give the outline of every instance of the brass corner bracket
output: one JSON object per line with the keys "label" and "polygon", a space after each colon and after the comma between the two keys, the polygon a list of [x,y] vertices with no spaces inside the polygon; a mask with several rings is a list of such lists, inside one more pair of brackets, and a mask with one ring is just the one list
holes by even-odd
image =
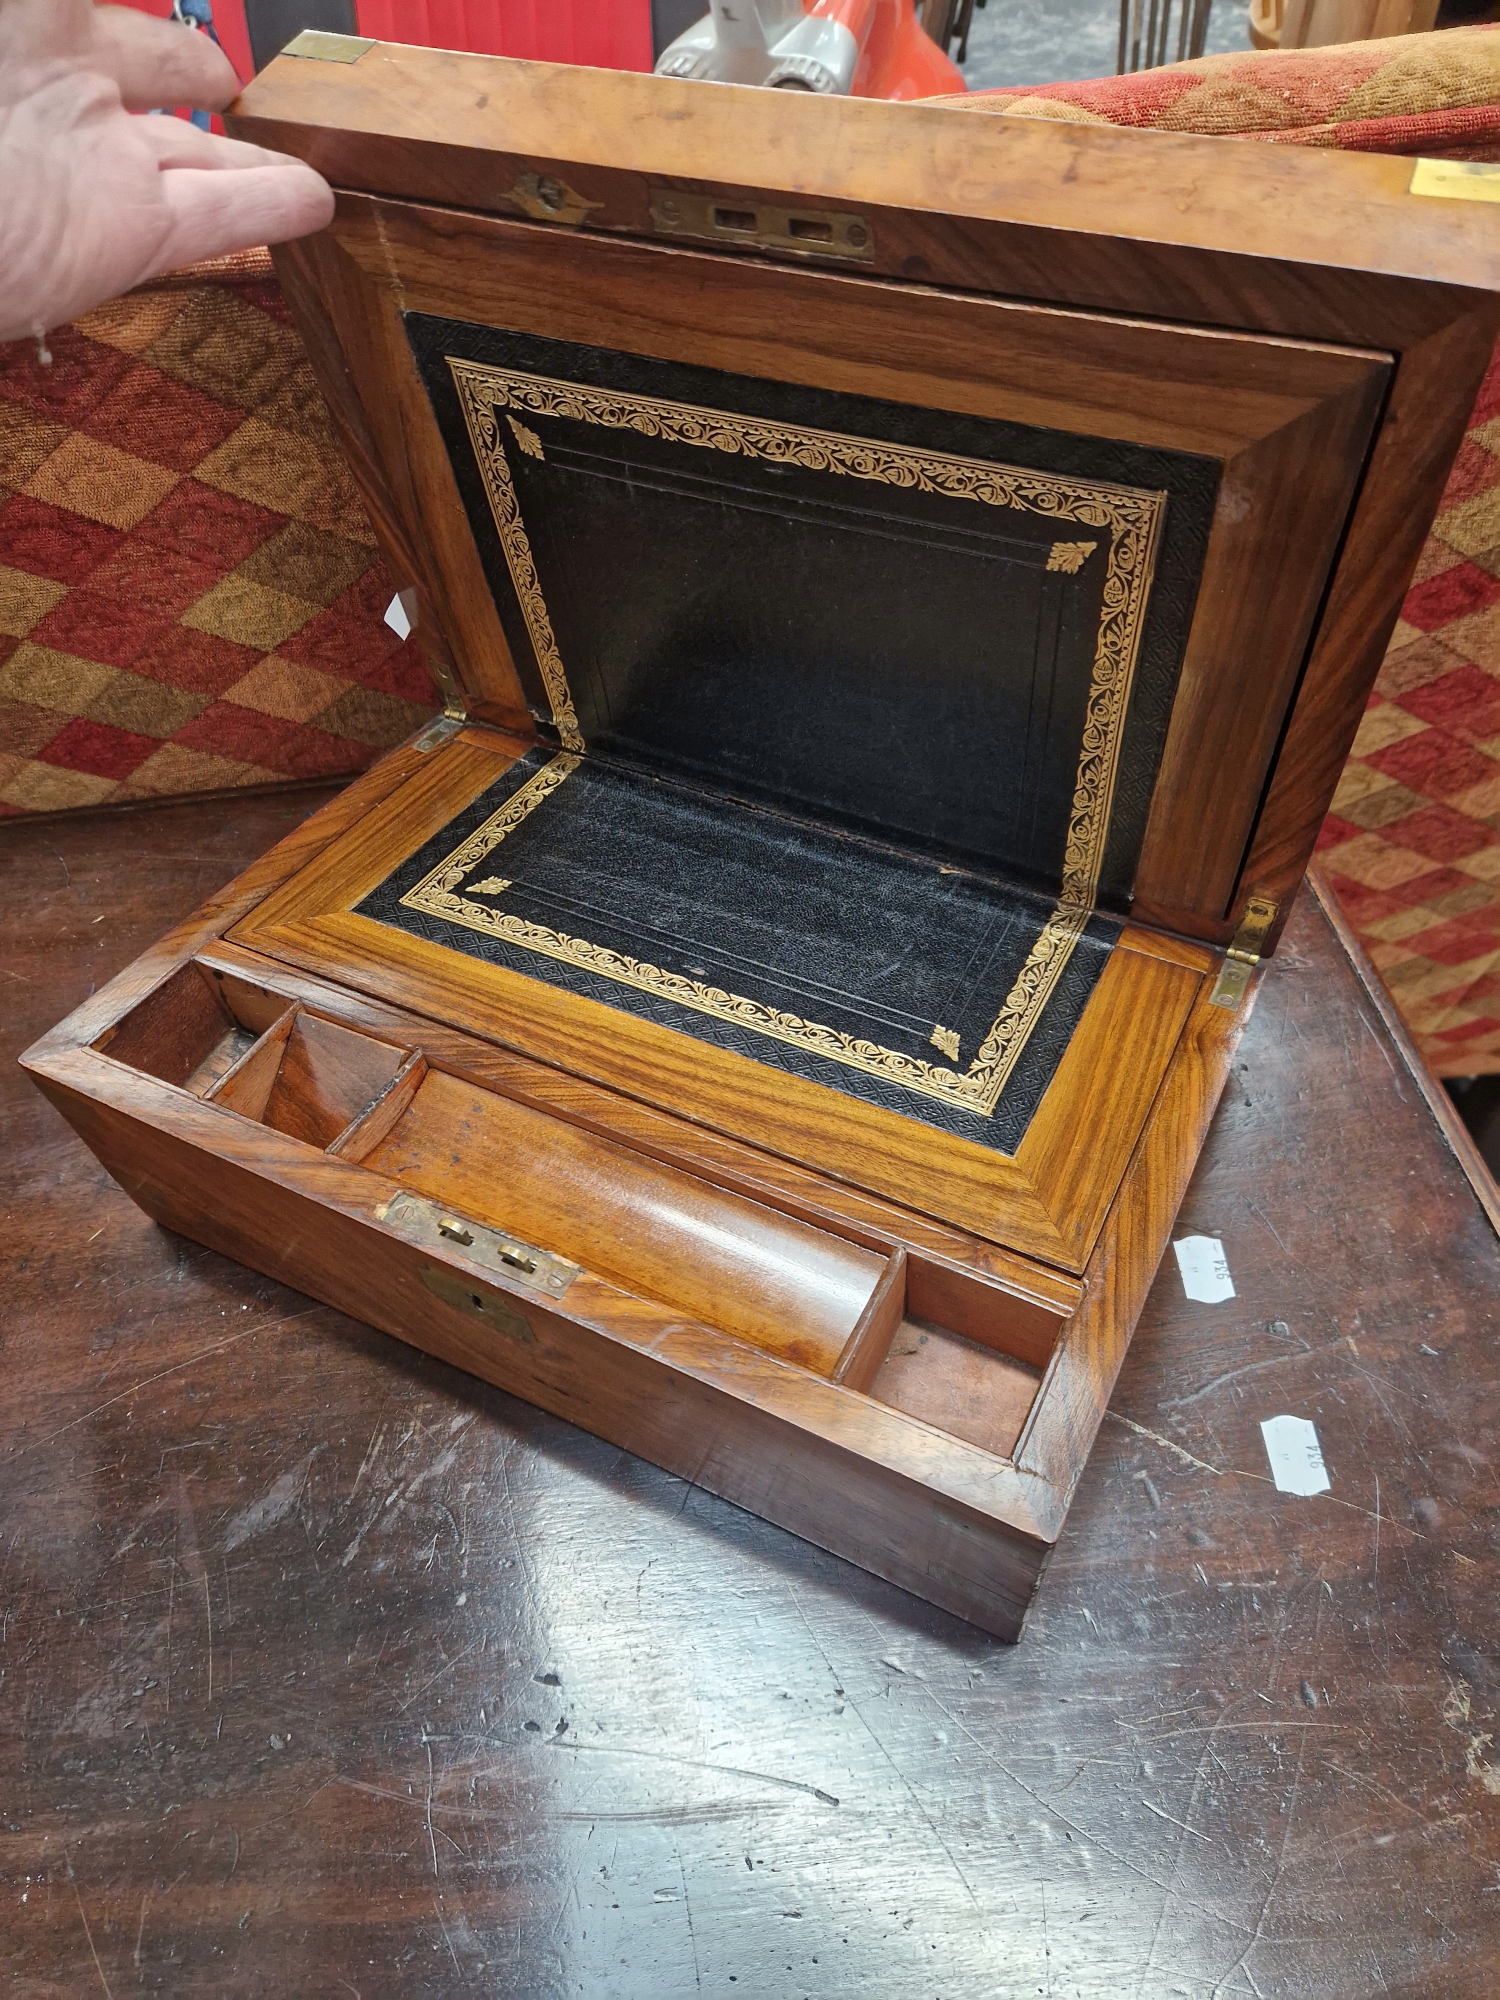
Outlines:
{"label": "brass corner bracket", "polygon": [[350,64],[356,62],[377,44],[374,39],[351,36],[338,33],[305,28],[281,50],[280,54],[301,59]]}

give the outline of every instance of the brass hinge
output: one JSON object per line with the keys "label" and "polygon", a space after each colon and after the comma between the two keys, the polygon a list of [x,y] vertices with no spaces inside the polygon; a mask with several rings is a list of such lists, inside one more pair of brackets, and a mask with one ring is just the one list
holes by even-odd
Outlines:
{"label": "brass hinge", "polygon": [[416,753],[425,755],[449,740],[463,728],[466,717],[440,713],[410,741],[410,748]]}
{"label": "brass hinge", "polygon": [[462,689],[453,668],[433,648],[423,649],[423,663],[443,700],[443,715],[445,719],[461,723],[469,720]]}
{"label": "brass hinge", "polygon": [[1244,916],[1229,946],[1210,997],[1210,1004],[1230,1009],[1238,1007],[1246,992],[1251,975],[1259,964],[1261,948],[1277,916],[1279,904],[1269,898],[1252,897],[1247,904]]}
{"label": "brass hinge", "polygon": [[[409,586],[397,592],[384,614],[384,622],[403,642],[417,631],[419,649],[428,672],[443,699],[443,718],[456,722],[467,722],[467,711],[458,677],[435,641],[435,628],[430,611],[424,612],[423,594],[415,587]],[[428,747],[425,739],[420,747]]]}

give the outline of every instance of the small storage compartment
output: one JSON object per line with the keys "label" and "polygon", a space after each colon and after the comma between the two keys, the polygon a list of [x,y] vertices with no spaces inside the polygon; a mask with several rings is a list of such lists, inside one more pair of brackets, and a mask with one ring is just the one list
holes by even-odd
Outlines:
{"label": "small storage compartment", "polygon": [[163,981],[91,1044],[94,1049],[139,1071],[202,1097],[207,1097],[287,1010],[287,999],[247,980],[228,978],[191,961]]}
{"label": "small storage compartment", "polygon": [[410,1051],[301,1010],[271,990],[189,963],[165,980],[92,1045],[129,1066],[325,1150],[387,1092],[409,1060]]}
{"label": "small storage compartment", "polygon": [[862,1244],[635,1150],[592,1129],[430,1065],[421,1051],[308,1011],[273,989],[191,963],[161,983],[94,1045],[113,1058],[401,1186],[436,1209],[441,1254],[462,1256],[464,1219],[546,1252],[701,1327],[787,1360],[1003,1458],[1012,1453],[1077,1294],[1072,1282],[1039,1274],[1034,1294],[906,1247]]}
{"label": "small storage compartment", "polygon": [[410,1052],[298,1009],[289,1009],[208,1094],[213,1101],[292,1137],[326,1150],[385,1094],[408,1059]]}
{"label": "small storage compartment", "polygon": [[468,1216],[570,1260],[623,1289],[830,1377],[874,1302],[892,1260],[452,1075],[431,1070],[393,1123],[383,1102],[371,1115],[378,1134],[366,1150],[357,1128],[340,1147],[340,1154]]}
{"label": "small storage compartment", "polygon": [[1010,1456],[1040,1386],[1041,1371],[1011,1355],[969,1339],[935,1323],[908,1317],[897,1326],[886,1358],[871,1384],[870,1393],[877,1399],[1001,1457]]}
{"label": "small storage compartment", "polygon": [[1010,1457],[1028,1417],[1047,1364],[1078,1300],[1063,1304],[1071,1286],[1054,1301],[1026,1295],[984,1277],[914,1253],[906,1257],[902,1302],[890,1335],[865,1365],[859,1385],[876,1399],[1000,1457]]}
{"label": "small storage compartment", "polygon": [[167,979],[93,1044],[96,1049],[148,1075],[203,1096],[253,1046],[262,1025],[246,1024],[231,1011],[217,983],[195,964],[188,964]]}

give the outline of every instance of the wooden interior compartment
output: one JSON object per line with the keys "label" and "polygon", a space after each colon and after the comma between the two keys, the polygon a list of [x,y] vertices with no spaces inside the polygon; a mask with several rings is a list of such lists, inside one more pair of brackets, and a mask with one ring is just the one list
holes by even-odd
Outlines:
{"label": "wooden interior compartment", "polygon": [[206,1098],[288,1009],[285,997],[253,982],[192,961],[173,972],[92,1043],[93,1048],[141,1072]]}
{"label": "wooden interior compartment", "polygon": [[270,988],[191,962],[169,977],[94,1044],[109,1055],[272,1128],[374,1170],[479,1221],[576,1262],[611,1283],[906,1412],[1001,1457],[1010,1455],[1068,1312],[912,1250],[869,1248],[429,1064],[420,1053],[306,1010]]}
{"label": "wooden interior compartment", "polygon": [[95,1040],[92,1047],[154,1078],[204,1095],[253,1045],[260,1027],[239,1019],[223,995],[221,984],[192,962],[181,967]]}
{"label": "wooden interior compartment", "polygon": [[766,1351],[832,1378],[856,1336],[895,1328],[888,1310],[891,1259],[434,1067],[421,1077],[397,1117],[388,1098],[339,1143],[339,1153],[466,1216],[581,1265],[602,1279]]}
{"label": "wooden interior compartment", "polygon": [[878,1363],[862,1385],[877,1399],[998,1456],[1010,1457],[1033,1405],[1047,1365],[1069,1318],[1068,1313],[928,1258],[908,1256],[904,1306]]}
{"label": "wooden interior compartment", "polygon": [[381,1100],[408,1063],[412,1051],[345,1027],[296,1007],[289,1007],[208,1093],[212,1101],[294,1138],[327,1150]]}
{"label": "wooden interior compartment", "polygon": [[884,1362],[868,1392],[877,1400],[932,1424],[936,1428],[1004,1459],[1011,1456],[1041,1384],[1042,1371],[1003,1352],[968,1339],[936,1324],[907,1316],[897,1326]]}

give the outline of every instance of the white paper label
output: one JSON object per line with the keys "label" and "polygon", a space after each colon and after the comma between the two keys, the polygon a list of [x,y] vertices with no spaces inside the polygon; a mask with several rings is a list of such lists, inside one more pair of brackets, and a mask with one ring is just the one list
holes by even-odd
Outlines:
{"label": "white paper label", "polygon": [[412,629],[411,621],[399,592],[392,599],[384,614],[384,621],[403,641],[409,637]]}
{"label": "white paper label", "polygon": [[1191,1236],[1174,1242],[1173,1246],[1187,1297],[1192,1300],[1208,1303],[1220,1302],[1236,1295],[1221,1240],[1202,1236]]}
{"label": "white paper label", "polygon": [[1275,1484],[1279,1491],[1305,1496],[1315,1495],[1331,1489],[1315,1426],[1311,1421],[1284,1413],[1262,1422],[1261,1427]]}

